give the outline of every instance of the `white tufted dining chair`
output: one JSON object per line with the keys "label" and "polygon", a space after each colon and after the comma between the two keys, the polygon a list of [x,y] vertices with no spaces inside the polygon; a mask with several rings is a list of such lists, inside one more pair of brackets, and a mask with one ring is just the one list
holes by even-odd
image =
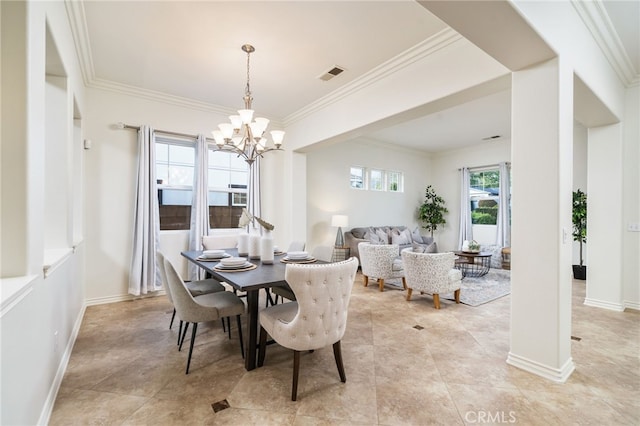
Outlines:
{"label": "white tufted dining chair", "polygon": [[279,344],[294,351],[294,361],[291,400],[296,401],[301,351],[316,350],[332,344],[335,359],[341,381],[345,383],[346,377],[342,360],[340,341],[345,333],[350,296],[358,265],[358,259],[353,257],[345,261],[326,264],[287,264],[285,278],[295,294],[297,301],[268,307],[260,312],[260,342],[258,360],[259,368],[264,364],[267,334]]}
{"label": "white tufted dining chair", "polygon": [[410,301],[413,289],[425,293],[432,294],[435,308],[440,310],[440,305],[439,294],[454,292],[455,302],[460,304],[460,293],[462,274],[460,270],[454,268],[455,258],[455,254],[451,252],[445,253],[414,253],[410,247],[401,252],[404,266],[408,290],[406,300]]}
{"label": "white tufted dining chair", "polygon": [[360,257],[361,268],[364,279],[364,285],[366,288],[370,277],[378,280],[379,288],[381,292],[384,290],[384,284],[386,279],[401,278],[403,287],[407,288],[402,260],[399,256],[399,245],[395,244],[373,244],[366,242],[360,242],[358,246]]}

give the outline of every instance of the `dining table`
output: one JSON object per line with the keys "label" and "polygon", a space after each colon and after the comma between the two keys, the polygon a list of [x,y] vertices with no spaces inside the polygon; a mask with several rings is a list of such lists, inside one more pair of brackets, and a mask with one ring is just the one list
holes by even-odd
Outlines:
{"label": "dining table", "polygon": [[[245,370],[252,370],[256,368],[258,341],[259,307],[259,292],[262,288],[267,290],[272,287],[286,285],[285,276],[286,264],[281,261],[285,253],[274,256],[273,264],[264,264],[258,259],[251,259],[247,257],[247,261],[255,265],[255,269],[238,271],[231,270],[227,271],[220,270],[215,266],[219,263],[219,259],[202,259],[203,251],[182,251],[182,256],[200,267],[208,273],[215,279],[228,284],[235,290],[246,292],[248,324],[248,334],[245,346]],[[232,257],[238,257],[238,252],[236,248],[229,248],[224,251]]]}

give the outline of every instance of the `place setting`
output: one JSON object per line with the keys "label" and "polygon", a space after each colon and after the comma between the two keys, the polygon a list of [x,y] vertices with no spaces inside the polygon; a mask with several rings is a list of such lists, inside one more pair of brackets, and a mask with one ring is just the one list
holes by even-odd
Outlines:
{"label": "place setting", "polygon": [[202,254],[196,258],[197,260],[204,261],[218,261],[224,258],[228,258],[232,256],[225,252],[225,250],[204,250]]}
{"label": "place setting", "polygon": [[311,263],[316,262],[316,258],[310,255],[305,251],[291,251],[286,254],[280,261],[283,263]]}
{"label": "place setting", "polygon": [[244,257],[229,257],[227,258],[220,259],[219,263],[216,264],[213,269],[220,272],[235,272],[246,271],[251,270],[256,268],[256,265],[250,262]]}

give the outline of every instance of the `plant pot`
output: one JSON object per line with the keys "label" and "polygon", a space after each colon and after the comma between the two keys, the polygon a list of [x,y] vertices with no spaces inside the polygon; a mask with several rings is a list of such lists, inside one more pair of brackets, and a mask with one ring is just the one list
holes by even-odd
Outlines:
{"label": "plant pot", "polygon": [[574,279],[581,280],[586,280],[586,266],[574,265],[572,265],[573,269],[573,273]]}

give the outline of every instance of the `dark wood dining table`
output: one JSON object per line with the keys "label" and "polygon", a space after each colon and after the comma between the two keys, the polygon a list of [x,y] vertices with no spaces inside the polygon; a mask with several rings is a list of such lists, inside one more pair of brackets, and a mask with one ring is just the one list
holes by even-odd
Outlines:
{"label": "dark wood dining table", "polygon": [[[202,255],[202,251],[184,251],[180,254],[190,261],[201,267],[215,279],[226,282],[236,290],[246,292],[248,317],[248,334],[245,349],[245,370],[252,370],[256,368],[256,361],[258,345],[258,316],[259,309],[258,302],[260,289],[268,289],[272,287],[286,285],[285,276],[286,264],[280,261],[284,255],[275,256],[272,264],[263,264],[258,260],[247,260],[257,266],[254,270],[242,271],[234,271],[226,272],[213,269],[219,260],[202,260],[197,258]],[[238,256],[237,249],[224,249],[230,256]]]}

